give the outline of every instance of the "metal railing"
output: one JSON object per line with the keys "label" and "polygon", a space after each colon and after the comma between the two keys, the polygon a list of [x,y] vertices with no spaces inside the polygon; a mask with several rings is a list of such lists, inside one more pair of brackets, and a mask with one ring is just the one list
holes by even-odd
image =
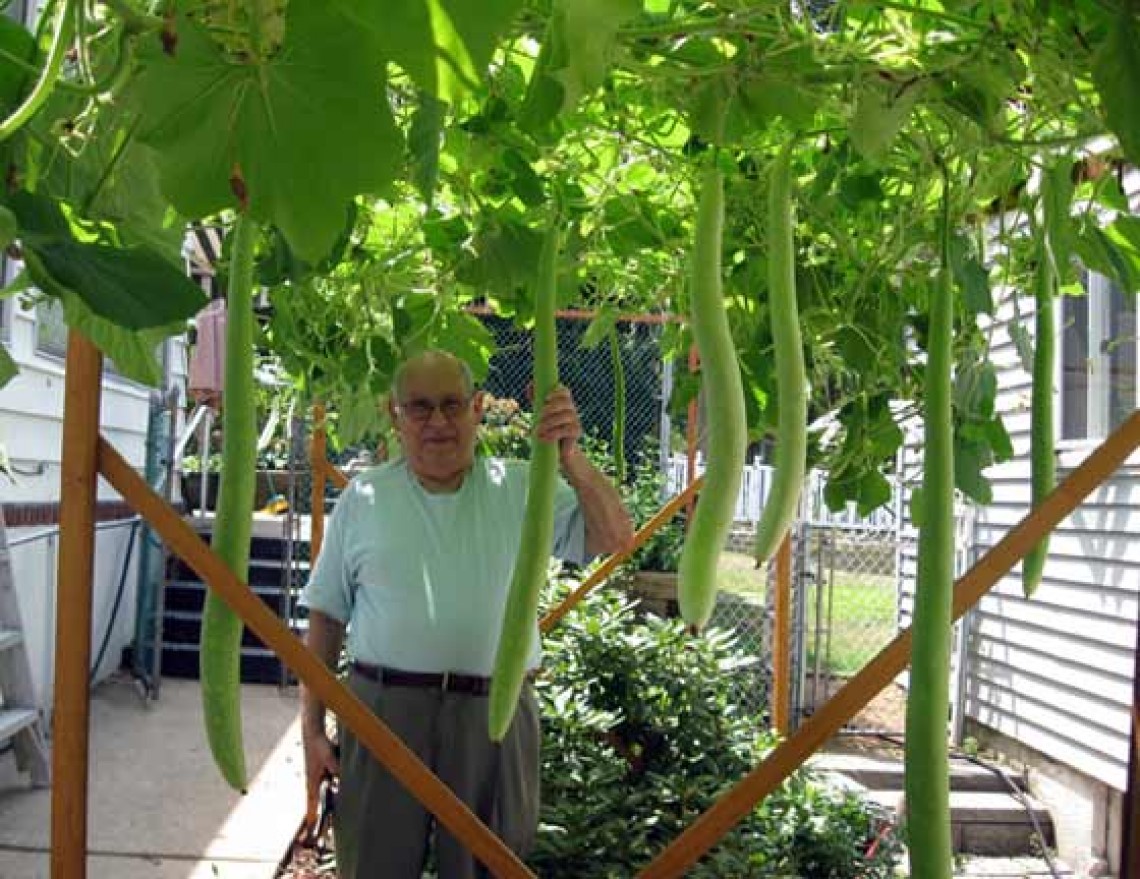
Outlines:
{"label": "metal railing", "polygon": [[[45,557],[43,567],[43,586],[42,593],[45,597],[42,638],[45,645],[53,644],[55,637],[56,603],[58,569],[59,533],[61,527],[57,524],[26,534],[11,535],[11,531],[20,530],[18,526],[8,526],[8,545],[10,556],[15,559],[14,550],[20,547],[29,547],[42,541],[46,541]],[[123,582],[123,573],[120,568],[120,584],[116,595],[110,599],[117,605],[112,611],[99,641],[98,655],[90,669],[90,675],[96,674],[116,619]],[[141,516],[136,515],[127,518],[95,523],[95,532],[108,532],[129,526],[132,530],[131,540],[134,536],[134,531],[143,521]],[[45,650],[40,665],[40,680],[46,682],[52,679],[52,651]],[[124,551],[124,564],[128,566],[130,561],[129,548]],[[42,710],[45,719],[49,719],[48,705],[43,705]]]}

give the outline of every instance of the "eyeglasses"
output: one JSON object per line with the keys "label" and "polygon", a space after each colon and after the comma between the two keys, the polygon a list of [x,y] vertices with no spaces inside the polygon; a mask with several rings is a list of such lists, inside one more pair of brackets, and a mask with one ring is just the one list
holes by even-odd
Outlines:
{"label": "eyeglasses", "polygon": [[454,420],[463,413],[472,400],[469,396],[465,398],[450,396],[438,401],[422,398],[417,398],[398,404],[397,410],[411,421],[420,424],[425,424],[430,421],[437,408],[447,420]]}

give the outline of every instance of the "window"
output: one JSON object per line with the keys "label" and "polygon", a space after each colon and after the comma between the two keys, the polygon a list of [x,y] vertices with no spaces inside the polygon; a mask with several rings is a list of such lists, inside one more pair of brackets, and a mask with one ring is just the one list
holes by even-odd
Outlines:
{"label": "window", "polygon": [[1106,435],[1132,413],[1140,403],[1138,394],[1137,299],[1101,275],[1088,273],[1085,279],[1086,296],[1064,296],[1061,302],[1060,395],[1060,436],[1062,440],[1096,439]]}
{"label": "window", "polygon": [[64,319],[62,306],[58,299],[51,298],[40,301],[36,306],[36,347],[37,351],[62,358],[66,355],[68,329]]}

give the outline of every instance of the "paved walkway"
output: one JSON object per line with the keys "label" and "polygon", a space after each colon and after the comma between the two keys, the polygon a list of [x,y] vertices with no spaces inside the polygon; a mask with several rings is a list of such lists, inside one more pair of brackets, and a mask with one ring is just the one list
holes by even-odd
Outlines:
{"label": "paved walkway", "polygon": [[[130,681],[116,679],[97,688],[92,698],[91,781],[89,791],[89,879],[271,879],[300,821],[304,806],[297,691],[267,686],[243,687],[243,711],[250,789],[245,798],[229,789],[214,767],[204,738],[198,682],[164,680],[160,701],[144,707]],[[9,755],[0,756],[0,876],[4,879],[49,879],[50,794],[45,790],[31,790]]]}

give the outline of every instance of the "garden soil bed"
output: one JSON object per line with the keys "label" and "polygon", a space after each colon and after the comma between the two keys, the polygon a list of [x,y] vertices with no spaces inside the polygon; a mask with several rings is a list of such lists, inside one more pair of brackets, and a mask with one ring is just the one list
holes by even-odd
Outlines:
{"label": "garden soil bed", "polygon": [[332,852],[320,853],[312,849],[296,847],[289,858],[283,863],[277,874],[277,879],[333,879],[336,875],[334,858]]}

